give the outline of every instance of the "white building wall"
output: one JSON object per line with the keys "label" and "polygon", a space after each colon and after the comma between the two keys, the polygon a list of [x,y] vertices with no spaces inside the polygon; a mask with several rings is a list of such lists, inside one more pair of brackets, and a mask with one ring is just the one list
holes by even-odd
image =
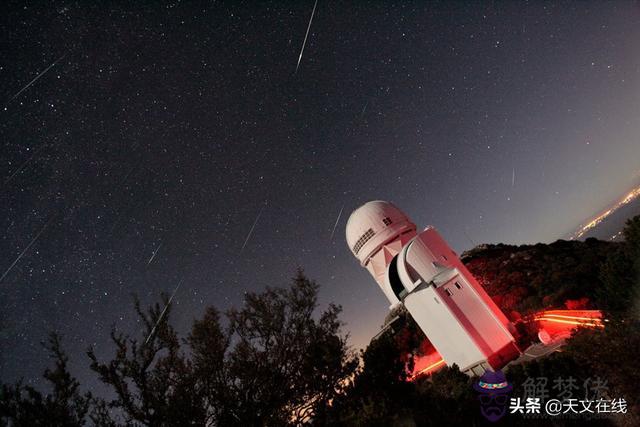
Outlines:
{"label": "white building wall", "polygon": [[[475,290],[463,276],[458,275],[440,288],[443,300],[457,315],[459,321],[465,325],[474,340],[487,356],[496,352],[513,341],[513,337],[506,329],[496,317],[492,311],[477,294]],[[456,282],[460,285],[460,290],[455,286]]]}
{"label": "white building wall", "polygon": [[492,311],[494,316],[507,328],[510,323],[508,319],[482,287],[468,270],[464,264],[437,231],[432,227],[427,227],[424,231],[419,234],[418,237],[425,247],[427,247],[435,260],[439,262],[443,262],[448,265],[457,268],[475,290],[478,295]]}
{"label": "white building wall", "polygon": [[485,361],[486,357],[478,348],[475,343],[441,299],[433,287],[423,285],[407,296],[404,301],[405,306],[416,322],[449,366],[455,363],[461,370]]}
{"label": "white building wall", "polygon": [[[514,342],[514,338],[483,297],[490,299],[473,277],[463,275],[457,267],[461,264],[456,255],[440,237],[435,229],[429,228],[413,239],[399,256],[399,273],[407,290],[411,292],[404,302],[415,320],[421,319],[419,324],[426,334],[450,366],[455,363],[462,369],[488,361],[490,357],[504,347]],[[421,311],[420,306],[422,300],[436,311]],[[429,294],[424,293],[425,284],[430,284]],[[433,305],[433,297],[437,298],[440,304]],[[457,281],[461,288],[454,286]],[[417,283],[425,283],[415,288]],[[475,288],[474,283],[480,288]],[[410,304],[414,309],[409,309]],[[436,334],[433,338],[430,334]]]}

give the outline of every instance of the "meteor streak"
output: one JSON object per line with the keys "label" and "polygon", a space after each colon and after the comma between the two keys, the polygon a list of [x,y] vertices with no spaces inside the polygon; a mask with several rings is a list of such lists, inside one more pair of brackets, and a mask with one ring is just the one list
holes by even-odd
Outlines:
{"label": "meteor streak", "polygon": [[36,235],[14,261],[4,273],[0,278],[0,283],[9,273],[25,254],[30,248],[39,238],[41,235],[50,224],[55,216],[55,215],[48,220]]}
{"label": "meteor streak", "polygon": [[160,243],[148,261],[147,265],[148,265],[152,262],[156,255],[162,245],[162,243]]}
{"label": "meteor streak", "polygon": [[242,253],[252,234],[254,229],[257,224],[260,217],[264,209],[264,205],[258,214],[251,228],[248,233],[244,242],[241,249],[240,253]]}
{"label": "meteor streak", "polygon": [[44,147],[46,147],[45,143],[38,148],[34,151],[32,155],[17,169],[5,180],[4,184],[8,184],[17,174],[21,172]]}
{"label": "meteor streak", "polygon": [[340,210],[337,218],[332,231],[330,239],[332,242],[334,234],[340,219],[342,212],[343,212],[344,204],[343,204]]}
{"label": "meteor streak", "polygon": [[299,56],[296,68],[295,74],[297,74],[298,69],[302,58],[309,32],[317,5],[317,0],[316,0],[314,4],[314,5],[310,19],[308,25],[302,47]]}
{"label": "meteor streak", "polygon": [[147,344],[149,340],[153,335],[158,325],[162,319],[173,299],[175,295],[182,283],[182,279],[181,279],[176,287],[160,315],[154,326],[145,341],[145,345]]}
{"label": "meteor streak", "polygon": [[66,53],[63,55],[46,68],[25,86],[10,98],[5,105],[12,101],[31,86],[61,60],[65,57],[66,57]]}

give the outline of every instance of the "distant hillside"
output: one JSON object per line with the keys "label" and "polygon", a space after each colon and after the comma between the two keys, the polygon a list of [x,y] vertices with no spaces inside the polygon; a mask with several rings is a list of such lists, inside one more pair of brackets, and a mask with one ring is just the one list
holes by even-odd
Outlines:
{"label": "distant hillside", "polygon": [[578,239],[583,240],[590,237],[593,237],[604,240],[613,240],[621,238],[621,232],[625,225],[626,220],[640,214],[640,185],[630,191],[623,197],[601,212],[586,221],[577,228],[574,232],[566,237],[570,239]]}
{"label": "distant hillside", "polygon": [[615,251],[620,243],[603,241],[589,238],[584,241],[571,241],[559,240],[550,244],[523,245],[517,246],[500,244],[496,245],[481,245],[462,254],[461,259],[497,304],[510,317],[548,308],[597,308],[598,289],[603,285],[600,279],[600,269],[609,254]]}
{"label": "distant hillside", "polygon": [[631,202],[622,206],[613,212],[600,223],[593,228],[588,230],[579,238],[582,239],[593,237],[604,240],[611,240],[615,235],[615,240],[620,239],[620,233],[624,227],[625,221],[630,218],[640,214],[640,198],[636,198]]}

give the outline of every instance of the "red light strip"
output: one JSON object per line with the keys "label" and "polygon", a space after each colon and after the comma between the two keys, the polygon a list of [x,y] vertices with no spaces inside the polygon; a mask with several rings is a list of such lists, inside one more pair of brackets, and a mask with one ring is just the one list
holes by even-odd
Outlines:
{"label": "red light strip", "polygon": [[568,324],[580,326],[605,327],[599,322],[574,321],[568,320],[564,320],[552,318],[548,318],[543,316],[542,317],[538,317],[534,318],[534,320],[541,321],[546,321],[551,322]]}
{"label": "red light strip", "polygon": [[423,374],[425,374],[430,370],[435,368],[444,363],[445,363],[445,359],[440,359],[440,360],[422,369],[418,372],[410,377],[409,379],[412,380],[419,376]]}
{"label": "red light strip", "polygon": [[600,316],[587,317],[573,316],[557,314],[555,314],[547,312],[543,312],[542,316],[556,317],[561,318],[570,319],[581,320],[594,321],[598,321],[600,320]]}

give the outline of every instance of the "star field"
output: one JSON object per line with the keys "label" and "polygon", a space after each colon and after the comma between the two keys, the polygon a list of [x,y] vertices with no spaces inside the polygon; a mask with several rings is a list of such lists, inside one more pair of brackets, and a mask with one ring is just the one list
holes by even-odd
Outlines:
{"label": "star field", "polygon": [[520,243],[556,240],[640,180],[640,50],[640,8],[632,2],[563,4],[361,3],[350,5],[319,0],[309,27],[314,1],[143,5],[63,3],[11,3],[0,18],[0,207],[0,314],[0,379],[38,384],[47,359],[39,344],[51,329],[61,333],[75,373],[85,385],[95,383],[83,350],[94,344],[99,358],[110,355],[110,326],[132,334],[141,330],[133,311],[132,292],[147,304],[176,289],[172,319],[181,332],[211,304],[223,309],[242,303],[244,293],[286,284],[299,265],[321,285],[321,305],[332,301],[344,306],[343,320],[355,348],[364,347],[382,322],[387,310],[385,298],[345,246],[344,225],[352,210],[370,199],[392,200],[420,226],[435,225],[458,252],[482,242]]}

